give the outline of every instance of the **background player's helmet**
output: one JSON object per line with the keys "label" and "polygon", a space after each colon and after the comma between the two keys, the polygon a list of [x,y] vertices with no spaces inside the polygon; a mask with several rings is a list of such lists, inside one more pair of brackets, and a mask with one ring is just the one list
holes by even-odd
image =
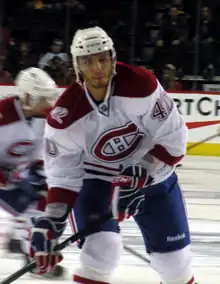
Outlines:
{"label": "background player's helmet", "polygon": [[56,98],[57,93],[56,84],[52,78],[44,71],[38,68],[32,67],[20,71],[15,80],[15,83],[21,93],[21,99],[26,94],[30,94],[30,106],[33,107],[43,98],[50,102],[54,101]]}
{"label": "background player's helmet", "polygon": [[71,52],[73,59],[73,63],[76,75],[76,78],[79,83],[79,70],[77,61],[77,57],[80,56],[85,56],[100,53],[106,51],[111,51],[112,60],[114,69],[113,70],[115,73],[116,53],[114,48],[114,44],[112,40],[104,30],[97,26],[95,27],[89,28],[77,31],[73,39],[71,47]]}

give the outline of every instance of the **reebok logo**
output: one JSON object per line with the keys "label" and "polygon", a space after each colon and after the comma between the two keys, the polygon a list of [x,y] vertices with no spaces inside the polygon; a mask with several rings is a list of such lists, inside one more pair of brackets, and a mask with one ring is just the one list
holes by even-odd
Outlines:
{"label": "reebok logo", "polygon": [[185,238],[186,237],[185,233],[181,233],[183,234],[179,234],[175,236],[167,236],[167,242],[173,242],[181,240]]}

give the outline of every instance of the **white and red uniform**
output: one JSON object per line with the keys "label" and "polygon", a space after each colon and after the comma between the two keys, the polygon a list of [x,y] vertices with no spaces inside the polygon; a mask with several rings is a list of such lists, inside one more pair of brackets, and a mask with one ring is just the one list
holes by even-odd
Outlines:
{"label": "white and red uniform", "polygon": [[4,170],[6,169],[14,171],[19,175],[19,179],[28,178],[28,173],[29,167],[35,160],[42,160],[43,143],[43,136],[45,119],[41,118],[33,118],[33,121],[29,122],[27,120],[23,113],[22,106],[18,97],[11,97],[0,100],[0,133],[1,137],[0,146],[0,178],[1,176],[0,183],[1,183],[0,190],[11,190],[6,197],[6,192],[1,192],[5,195],[0,195],[0,204],[2,208],[16,216],[12,234],[13,234],[15,238],[27,238],[27,233],[26,228],[30,228],[32,226],[31,217],[36,217],[43,213],[38,210],[43,211],[45,207],[45,199],[36,202],[34,201],[27,204],[27,209],[20,216],[19,205],[15,199],[19,198],[19,194],[14,194],[13,189],[16,189],[16,184],[11,184],[4,186],[5,179]]}
{"label": "white and red uniform", "polygon": [[0,133],[1,137],[0,146],[0,167],[4,167],[10,169],[23,169],[23,175],[24,173],[32,159],[32,155],[35,148],[36,142],[36,136],[34,133],[32,127],[28,123],[24,115],[21,104],[18,97],[10,97],[0,101]]}
{"label": "white and red uniform", "polygon": [[[58,100],[48,117],[45,129],[45,148],[44,152],[45,168],[49,189],[46,215],[52,218],[58,218],[66,205],[74,206],[76,221],[79,229],[86,226],[86,222],[91,214],[101,215],[107,213],[111,194],[111,179],[120,172],[120,165],[126,166],[140,162],[154,179],[154,184],[147,189],[144,202],[147,214],[135,216],[135,220],[141,230],[147,249],[150,253],[152,267],[160,274],[162,283],[167,284],[194,284],[191,267],[190,242],[188,225],[181,193],[174,170],[175,166],[184,156],[186,149],[187,135],[188,131],[182,116],[180,115],[174,102],[161,86],[154,75],[147,70],[117,62],[116,69],[116,75],[110,81],[105,99],[102,103],[96,103],[87,89],[85,84],[82,86],[77,83],[73,83]],[[102,226],[101,231],[87,237],[82,249],[81,258],[81,267],[74,276],[74,283],[87,284],[92,283],[97,284],[109,283],[109,277],[118,264],[122,246],[117,223],[113,219]],[[80,193],[75,204],[78,191]]]}
{"label": "white and red uniform", "polygon": [[118,173],[120,164],[128,165],[140,160],[149,152],[155,161],[151,166],[153,171],[159,166],[159,171],[153,172],[157,183],[164,180],[172,173],[174,165],[181,160],[185,153],[187,137],[187,129],[183,119],[179,114],[173,101],[163,89],[152,73],[146,70],[119,63],[116,69],[117,74],[113,81],[112,93],[98,107],[94,102],[86,89],[75,83],[67,89],[58,101],[48,119],[45,135],[47,146],[45,156],[47,179],[50,188],[57,187],[79,191],[82,185],[82,179],[94,177],[106,180]]}

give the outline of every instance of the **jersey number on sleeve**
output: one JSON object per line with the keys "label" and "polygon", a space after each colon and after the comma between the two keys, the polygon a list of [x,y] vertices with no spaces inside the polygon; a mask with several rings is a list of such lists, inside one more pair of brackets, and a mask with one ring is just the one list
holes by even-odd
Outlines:
{"label": "jersey number on sleeve", "polygon": [[159,119],[157,120],[161,121],[165,120],[168,116],[172,109],[172,102],[169,97],[165,96],[167,95],[165,94],[158,99],[157,100],[153,108],[152,115],[152,119]]}

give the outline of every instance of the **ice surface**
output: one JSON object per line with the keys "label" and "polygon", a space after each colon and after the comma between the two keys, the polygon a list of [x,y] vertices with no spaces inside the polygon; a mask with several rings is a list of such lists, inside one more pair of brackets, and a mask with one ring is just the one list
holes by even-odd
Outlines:
{"label": "ice surface", "polygon": [[[186,199],[190,228],[192,236],[192,249],[194,253],[194,258],[193,265],[195,270],[196,280],[201,284],[220,284],[220,158],[202,157],[195,157],[191,156],[184,159],[183,166],[177,170],[182,188]],[[113,284],[135,284],[159,284],[159,279],[155,272],[145,263],[136,257],[125,251],[121,265],[117,270],[112,281]],[[122,233],[125,245],[129,246],[145,256],[144,247],[142,241],[141,236],[136,226],[132,220],[122,223]],[[13,259],[6,254],[1,249],[0,268],[0,281],[18,269],[22,266],[22,262],[19,258]],[[68,269],[67,279],[62,283],[72,283],[71,279],[74,269],[77,265],[80,251],[73,245],[65,250],[63,265]],[[30,283],[37,284],[38,281],[43,284],[49,281],[39,280],[31,277],[27,274],[15,283],[21,284]],[[6,220],[3,226],[3,220],[0,223],[0,231],[2,231],[2,227],[8,224]],[[69,227],[65,234],[68,235],[71,233]],[[53,284],[53,280],[49,282]]]}

